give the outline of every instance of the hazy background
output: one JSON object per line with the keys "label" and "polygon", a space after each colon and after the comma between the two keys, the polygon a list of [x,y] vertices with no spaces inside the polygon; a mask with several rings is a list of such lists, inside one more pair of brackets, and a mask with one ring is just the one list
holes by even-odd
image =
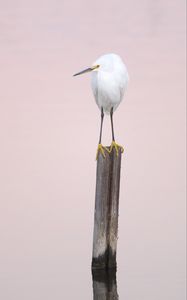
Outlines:
{"label": "hazy background", "polygon": [[[91,64],[99,55],[110,52],[118,53],[126,63],[131,79],[125,99],[114,115],[117,142],[123,145],[125,149],[122,162],[118,254],[118,292],[120,300],[185,300],[185,0],[157,0],[97,1],[27,0],[0,0],[0,178],[0,298],[4,300],[74,299],[87,300],[92,299],[92,283],[90,269],[92,246],[96,162],[95,157],[99,134],[100,114],[92,95],[89,75],[73,78],[72,74]],[[107,145],[111,142],[110,125],[107,117],[104,127],[103,143]]]}

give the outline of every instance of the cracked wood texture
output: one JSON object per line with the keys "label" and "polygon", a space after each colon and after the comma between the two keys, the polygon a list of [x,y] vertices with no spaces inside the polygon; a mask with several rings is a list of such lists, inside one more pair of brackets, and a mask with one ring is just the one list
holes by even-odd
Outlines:
{"label": "cracked wood texture", "polygon": [[116,152],[114,148],[110,154],[105,151],[106,157],[104,158],[100,152],[97,161],[96,184],[95,204],[94,223],[93,248],[92,259],[92,269],[111,269],[117,267],[116,258],[117,243],[118,233],[118,221],[119,199],[120,180],[121,158],[121,153],[120,148],[117,156]]}

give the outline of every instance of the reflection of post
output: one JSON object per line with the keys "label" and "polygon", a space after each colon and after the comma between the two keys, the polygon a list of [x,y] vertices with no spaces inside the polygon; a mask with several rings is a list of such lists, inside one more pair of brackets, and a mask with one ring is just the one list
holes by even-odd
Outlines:
{"label": "reflection of post", "polygon": [[101,270],[92,270],[93,284],[93,300],[118,300],[117,288],[116,279],[116,271],[114,270],[107,270],[109,271]]}
{"label": "reflection of post", "polygon": [[92,265],[92,269],[105,269],[116,268],[116,256],[117,244],[118,222],[119,191],[120,183],[121,152],[120,150],[117,156],[114,150],[109,154],[106,153],[105,159],[100,152],[99,154],[97,164],[96,192],[95,201],[94,229],[93,248]]}

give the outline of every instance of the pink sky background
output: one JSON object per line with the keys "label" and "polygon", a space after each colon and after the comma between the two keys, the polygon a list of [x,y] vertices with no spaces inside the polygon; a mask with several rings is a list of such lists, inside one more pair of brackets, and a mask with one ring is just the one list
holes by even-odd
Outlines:
{"label": "pink sky background", "polygon": [[[16,299],[75,299],[73,295],[76,290],[78,300],[91,299],[90,266],[91,259],[96,167],[95,157],[99,134],[100,113],[92,95],[89,75],[73,78],[72,74],[88,66],[101,54],[112,52],[119,54],[127,65],[130,77],[130,82],[126,96],[114,115],[116,141],[125,147],[122,164],[120,202],[118,258],[118,290],[120,299],[152,299],[151,294],[157,299],[184,300],[185,246],[185,1],[154,0],[100,1],[54,1],[30,0],[26,1],[0,0],[0,104],[0,276],[0,295],[3,300]],[[109,117],[104,122],[103,144],[109,145],[111,141]],[[79,283],[75,280],[73,290],[71,280],[72,272],[79,277]]]}

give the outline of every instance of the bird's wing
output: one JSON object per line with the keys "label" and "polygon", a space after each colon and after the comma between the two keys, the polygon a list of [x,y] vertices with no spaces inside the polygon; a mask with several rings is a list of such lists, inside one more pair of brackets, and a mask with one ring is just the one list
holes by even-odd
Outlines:
{"label": "bird's wing", "polygon": [[119,81],[120,81],[119,87],[120,95],[121,101],[124,95],[125,91],[126,90],[129,79],[128,73],[126,71],[121,77]]}
{"label": "bird's wing", "polygon": [[124,95],[125,89],[125,88],[124,84],[121,84],[119,87],[120,97],[121,101]]}

